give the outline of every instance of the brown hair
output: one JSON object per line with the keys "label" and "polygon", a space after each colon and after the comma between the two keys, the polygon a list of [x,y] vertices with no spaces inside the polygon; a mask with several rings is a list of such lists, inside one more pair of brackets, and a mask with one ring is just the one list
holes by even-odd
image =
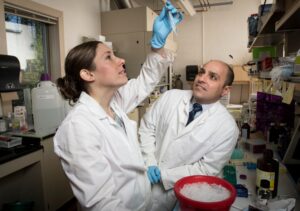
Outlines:
{"label": "brown hair", "polygon": [[80,70],[85,69],[92,71],[96,69],[95,65],[93,61],[96,55],[97,45],[103,42],[97,41],[90,41],[81,44],[71,49],[66,57],[65,62],[65,76],[57,79],[57,85],[63,97],[71,103],[71,102],[75,103],[78,99],[82,91],[88,92],[86,87],[86,83],[80,76]]}

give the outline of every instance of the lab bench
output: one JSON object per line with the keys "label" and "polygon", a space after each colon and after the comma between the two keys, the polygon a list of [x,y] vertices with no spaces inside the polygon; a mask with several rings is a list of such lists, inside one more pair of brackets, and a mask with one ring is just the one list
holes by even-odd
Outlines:
{"label": "lab bench", "polygon": [[[246,166],[244,162],[252,163],[256,163],[258,158],[262,157],[262,153],[253,153],[249,151],[244,148],[241,142],[241,148],[244,154],[244,158],[241,160],[231,160],[236,169],[236,178],[237,184],[241,184],[245,186],[248,190],[248,197],[237,197],[230,210],[233,211],[240,210],[244,210],[250,205],[255,206],[256,194],[256,169],[252,169]],[[276,146],[267,143],[266,147],[273,150],[275,159],[279,160],[279,169],[278,188],[277,197],[274,199],[281,199],[296,198],[296,205],[294,209],[296,211],[300,210],[300,197],[297,189],[296,188],[296,184],[285,166],[280,161],[280,159],[276,151]],[[264,137],[260,134],[251,134],[251,138],[258,138]],[[241,179],[239,175],[246,175],[246,179]]]}
{"label": "lab bench", "polygon": [[22,145],[17,146],[9,149],[0,149],[0,211],[3,204],[18,201],[34,201],[34,210],[38,211],[43,210],[56,210],[73,198],[73,195],[68,181],[61,166],[59,159],[54,152],[53,139],[53,134],[40,135],[33,132],[29,132],[25,133],[8,133],[7,135],[22,137]]}

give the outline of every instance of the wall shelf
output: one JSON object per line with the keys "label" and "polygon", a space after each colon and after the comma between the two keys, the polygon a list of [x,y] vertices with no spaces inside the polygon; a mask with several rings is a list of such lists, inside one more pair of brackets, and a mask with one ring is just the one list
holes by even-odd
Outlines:
{"label": "wall shelf", "polygon": [[276,22],[276,26],[275,27],[276,31],[282,31],[291,30],[300,29],[300,1],[295,1],[294,5],[290,7],[290,10],[286,11],[286,12],[282,17],[281,19]]}
{"label": "wall shelf", "polygon": [[253,48],[254,47],[269,46],[274,44],[282,40],[282,36],[279,32],[278,35],[275,30],[275,23],[283,16],[284,12],[282,8],[283,8],[283,1],[279,0],[272,6],[272,7],[270,12],[260,17],[260,22],[261,26],[256,37],[254,39],[252,43],[249,47],[249,52],[251,52]]}
{"label": "wall shelf", "polygon": [[281,33],[275,33],[273,34],[266,34],[258,35],[254,40],[252,43],[249,48],[249,52],[252,52],[253,47],[262,47],[275,45],[279,43],[283,40],[283,34]]}

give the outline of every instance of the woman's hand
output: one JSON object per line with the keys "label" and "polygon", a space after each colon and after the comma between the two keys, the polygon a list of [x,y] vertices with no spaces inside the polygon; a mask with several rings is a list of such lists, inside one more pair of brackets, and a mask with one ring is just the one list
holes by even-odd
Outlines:
{"label": "woman's hand", "polygon": [[172,17],[175,26],[182,21],[183,17],[182,13],[178,12],[176,8],[168,1],[167,1],[160,14],[155,20],[153,26],[153,32],[151,41],[151,45],[153,49],[159,49],[163,47],[164,47],[166,40],[168,36],[172,30],[172,23],[170,23],[169,15],[172,15],[173,19]]}

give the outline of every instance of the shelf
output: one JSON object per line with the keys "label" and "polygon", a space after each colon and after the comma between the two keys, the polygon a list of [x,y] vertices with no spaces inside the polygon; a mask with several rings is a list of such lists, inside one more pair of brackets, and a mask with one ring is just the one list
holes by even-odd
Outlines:
{"label": "shelf", "polygon": [[281,33],[273,33],[275,34],[270,34],[258,35],[254,40],[250,46],[248,51],[251,52],[252,52],[253,47],[262,47],[275,45],[279,43],[283,40],[283,34]]}
{"label": "shelf", "polygon": [[258,31],[258,35],[272,33],[276,32],[275,31],[275,22],[277,21],[283,16],[284,12],[279,6],[280,5],[273,5],[271,11],[265,15],[261,16],[260,19],[262,20],[260,20],[263,24],[259,32]]}
{"label": "shelf", "polygon": [[276,32],[275,29],[275,23],[283,16],[284,12],[282,8],[283,8],[283,3],[285,3],[281,0],[277,0],[272,6],[271,11],[265,15],[261,16],[259,22],[260,20],[259,24],[261,23],[262,25],[259,30],[257,35],[250,46],[248,46],[249,50],[249,52],[251,52],[253,47],[260,47],[277,43],[278,40],[281,41],[281,35],[274,34],[272,34]]}
{"label": "shelf", "polygon": [[282,31],[291,30],[300,29],[300,1],[295,1],[295,4],[289,8],[292,8],[286,12],[281,19],[276,22],[276,26],[275,27],[276,31]]}

